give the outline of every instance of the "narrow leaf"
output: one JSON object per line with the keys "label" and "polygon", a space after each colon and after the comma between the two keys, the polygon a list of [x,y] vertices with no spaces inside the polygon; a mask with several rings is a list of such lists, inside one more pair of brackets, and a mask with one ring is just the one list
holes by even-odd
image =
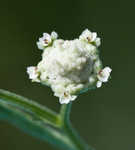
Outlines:
{"label": "narrow leaf", "polygon": [[8,121],[17,127],[21,129],[31,135],[37,137],[50,143],[66,150],[76,150],[76,146],[72,143],[72,141],[69,137],[61,127],[61,122],[58,114],[45,107],[42,106],[33,101],[23,97],[4,90],[1,90],[0,88],[0,119],[2,120],[6,120]]}

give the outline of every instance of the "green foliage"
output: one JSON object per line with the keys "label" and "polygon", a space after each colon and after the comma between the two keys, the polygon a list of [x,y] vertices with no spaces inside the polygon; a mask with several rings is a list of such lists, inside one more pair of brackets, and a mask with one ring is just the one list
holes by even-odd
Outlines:
{"label": "green foliage", "polygon": [[33,101],[23,97],[4,90],[0,90],[0,119],[2,120],[6,120],[13,124],[24,131],[32,135],[33,136],[37,137],[59,147],[60,148],[68,150],[91,150],[82,140],[74,130],[71,125],[69,119],[70,110],[71,106],[71,103],[67,105],[62,105],[61,110],[59,114],[55,112],[54,112],[46,107],[39,104]]}

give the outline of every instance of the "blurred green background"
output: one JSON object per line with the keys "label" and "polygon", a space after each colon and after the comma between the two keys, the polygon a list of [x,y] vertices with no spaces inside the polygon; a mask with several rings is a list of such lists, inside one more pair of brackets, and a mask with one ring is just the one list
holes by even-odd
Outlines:
{"label": "blurred green background", "polygon": [[[101,88],[81,95],[73,104],[71,118],[74,125],[87,142],[98,150],[126,150],[135,149],[135,104],[134,91],[135,71],[134,67],[135,49],[135,1],[129,1],[115,0],[111,1],[107,0],[49,0],[51,1],[43,0],[25,0],[21,1],[15,0],[1,0],[0,3],[0,87],[36,100],[40,103],[58,111],[60,106],[56,97],[54,97],[52,92],[48,87],[44,87],[36,83],[31,83],[26,72],[26,66],[35,65],[41,60],[41,51],[37,49],[36,42],[43,32],[50,32],[53,30],[57,31],[60,37],[66,39],[72,39],[78,37],[85,28],[98,32],[98,34],[102,39],[102,44],[100,48],[104,66],[109,65],[113,70],[111,80]],[[6,122],[0,121],[0,149],[9,150],[53,150],[58,149],[44,142],[30,136],[24,133]]]}

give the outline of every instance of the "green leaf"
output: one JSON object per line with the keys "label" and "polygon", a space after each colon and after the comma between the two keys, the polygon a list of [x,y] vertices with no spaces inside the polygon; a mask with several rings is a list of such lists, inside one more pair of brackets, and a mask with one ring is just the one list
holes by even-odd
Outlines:
{"label": "green leaf", "polygon": [[0,89],[0,119],[2,120],[6,120],[15,125],[19,128],[26,132],[43,140],[45,140],[62,148],[69,149],[72,147],[73,147],[70,143],[70,139],[67,137],[66,136],[64,132],[61,128],[61,122],[58,114],[45,107],[42,106],[31,100],[29,100],[23,97]]}
{"label": "green leaf", "polygon": [[65,150],[92,150],[88,146],[76,133],[72,127],[70,123],[69,116],[71,105],[71,103],[67,105],[63,105],[61,106],[61,110],[59,114],[33,101],[23,97],[4,90],[0,89],[0,120],[6,120],[13,124],[17,127],[30,134],[33,136],[37,137],[54,145]]}
{"label": "green leaf", "polygon": [[33,120],[37,118],[39,119],[37,120],[42,119],[45,121],[50,124],[57,124],[58,119],[57,114],[58,113],[54,112],[46,107],[44,107],[41,105],[37,103],[36,102],[23,97],[7,91],[0,89],[0,106],[4,107],[6,109],[7,107],[7,110],[12,109],[14,109],[15,113],[17,111],[23,112],[21,113],[29,116],[33,118],[30,119],[34,119]]}

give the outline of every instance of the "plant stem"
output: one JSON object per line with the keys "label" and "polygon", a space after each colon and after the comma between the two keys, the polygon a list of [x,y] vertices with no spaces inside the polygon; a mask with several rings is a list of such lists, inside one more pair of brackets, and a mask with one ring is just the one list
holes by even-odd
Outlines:
{"label": "plant stem", "polygon": [[72,103],[71,101],[69,104],[62,104],[60,111],[60,117],[63,124],[63,125],[69,122],[70,120],[70,114]]}
{"label": "plant stem", "polygon": [[82,139],[75,130],[72,126],[70,120],[70,113],[72,104],[71,102],[68,104],[64,104],[61,106],[60,115],[62,123],[62,127],[65,132],[65,133],[69,138],[72,143],[72,144],[74,148],[73,150],[91,150],[93,149],[89,147]]}

